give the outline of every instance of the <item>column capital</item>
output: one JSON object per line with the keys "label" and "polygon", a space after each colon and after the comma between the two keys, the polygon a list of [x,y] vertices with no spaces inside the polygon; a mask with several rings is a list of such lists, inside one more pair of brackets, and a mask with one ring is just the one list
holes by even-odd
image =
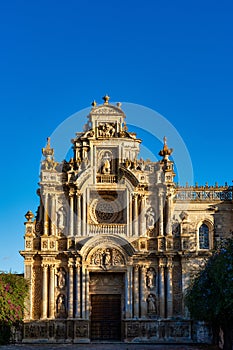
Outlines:
{"label": "column capital", "polygon": [[80,267],[81,265],[81,261],[80,257],[77,257],[75,261],[75,265],[76,267]]}
{"label": "column capital", "polygon": [[76,192],[74,188],[72,186],[69,190],[69,197],[73,197],[74,196]]}
{"label": "column capital", "polygon": [[174,265],[172,259],[169,259],[167,263],[167,267],[169,270],[173,270],[172,269]]}
{"label": "column capital", "polygon": [[166,259],[164,256],[163,258],[159,258],[159,267],[161,268],[165,268],[167,263]]}
{"label": "column capital", "polygon": [[147,269],[149,267],[146,265],[141,265],[141,268],[144,273]]}
{"label": "column capital", "polygon": [[43,263],[43,261],[41,265],[44,270],[47,270],[49,266],[50,265],[46,262]]}
{"label": "column capital", "polygon": [[74,261],[73,258],[69,258],[68,263],[68,267],[69,269],[73,268],[75,264],[74,265]]}

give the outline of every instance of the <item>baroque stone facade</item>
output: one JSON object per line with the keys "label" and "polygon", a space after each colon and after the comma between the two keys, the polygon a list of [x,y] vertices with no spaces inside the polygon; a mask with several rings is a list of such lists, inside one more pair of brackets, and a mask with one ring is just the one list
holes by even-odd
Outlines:
{"label": "baroque stone facade", "polygon": [[54,160],[54,151],[51,147],[49,138],[46,146],[42,151],[45,158],[42,162],[38,193],[40,202],[36,217],[29,211],[26,215],[25,249],[19,253],[25,258],[25,276],[30,282],[30,292],[25,311],[23,342],[86,342],[97,340],[109,340],[161,342],[167,341],[178,342],[207,341],[209,336],[206,326],[200,323],[193,325],[184,304],[184,291],[194,270],[211,254],[211,250],[218,239],[231,233],[233,217],[232,187],[224,186],[180,187],[174,183],[174,162],[168,158],[172,152],[168,147],[165,138],[163,148],[159,153],[161,160],[157,162],[138,160],[141,140],[137,138],[136,134],[128,131],[125,120],[125,116],[119,104],[115,105],[109,104],[109,97],[105,96],[103,105],[97,106],[94,102],[83,132],[78,132],[73,140],[73,159],[59,163]]}

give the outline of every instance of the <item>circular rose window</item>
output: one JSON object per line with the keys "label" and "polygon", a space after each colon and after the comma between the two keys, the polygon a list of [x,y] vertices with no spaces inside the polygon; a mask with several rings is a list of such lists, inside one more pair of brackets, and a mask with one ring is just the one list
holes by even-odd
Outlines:
{"label": "circular rose window", "polygon": [[111,204],[110,202],[105,201],[103,202],[98,202],[95,209],[95,213],[97,218],[99,222],[112,222],[112,220],[114,216],[114,208]]}
{"label": "circular rose window", "polygon": [[115,202],[117,201],[112,198],[113,197],[107,196],[103,198],[98,200],[96,199],[92,202],[91,209],[91,215],[95,222],[98,223],[113,223],[118,221],[119,213],[119,203]]}

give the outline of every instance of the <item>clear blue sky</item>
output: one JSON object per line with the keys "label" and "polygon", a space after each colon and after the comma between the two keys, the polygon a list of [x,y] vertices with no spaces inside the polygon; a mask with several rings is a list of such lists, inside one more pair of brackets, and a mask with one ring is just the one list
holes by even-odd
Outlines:
{"label": "clear blue sky", "polygon": [[233,177],[232,162],[233,72],[233,2],[229,0],[217,1],[213,0],[177,1],[158,0],[78,1],[45,0],[39,1],[16,1],[6,0],[0,2],[0,60],[1,168],[1,193],[0,270],[10,270],[19,272],[23,271],[23,259],[18,255],[18,250],[23,249],[24,215],[29,208],[35,213],[39,201],[36,194],[41,151],[46,139],[63,120],[81,109],[89,106],[94,98],[101,103],[101,97],[107,92],[114,101],[123,101],[140,104],[156,110],[171,122],[181,135],[190,153],[193,165],[195,181],[201,184],[218,182],[223,185],[226,181],[231,184]]}

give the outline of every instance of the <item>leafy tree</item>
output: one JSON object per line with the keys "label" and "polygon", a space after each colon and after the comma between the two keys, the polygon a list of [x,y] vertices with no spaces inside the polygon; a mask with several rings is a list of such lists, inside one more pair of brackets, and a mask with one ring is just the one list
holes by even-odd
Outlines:
{"label": "leafy tree", "polygon": [[233,331],[233,239],[228,239],[224,241],[208,260],[205,266],[192,281],[187,291],[185,300],[188,308],[193,319],[206,321],[210,323],[212,327],[214,336],[216,335],[221,327],[224,334],[224,350],[232,349]]}
{"label": "leafy tree", "polygon": [[28,284],[26,280],[22,276],[14,274],[8,273],[1,273],[0,276],[0,344],[8,341],[10,337],[10,330],[11,326],[16,324],[22,320],[23,318],[24,304],[24,300],[27,295],[28,291]]}

